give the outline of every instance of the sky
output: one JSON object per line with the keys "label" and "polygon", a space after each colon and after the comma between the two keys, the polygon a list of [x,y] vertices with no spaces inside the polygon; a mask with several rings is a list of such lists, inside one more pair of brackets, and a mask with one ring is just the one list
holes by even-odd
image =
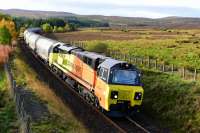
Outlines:
{"label": "sky", "polygon": [[74,13],[84,15],[98,15],[115,16],[136,17],[159,18],[172,16],[191,17],[200,17],[200,1],[198,0],[18,0],[20,1],[15,0],[15,2],[12,0],[0,0],[1,1],[2,1],[0,5],[0,9],[27,9],[32,10],[55,11],[62,11]]}

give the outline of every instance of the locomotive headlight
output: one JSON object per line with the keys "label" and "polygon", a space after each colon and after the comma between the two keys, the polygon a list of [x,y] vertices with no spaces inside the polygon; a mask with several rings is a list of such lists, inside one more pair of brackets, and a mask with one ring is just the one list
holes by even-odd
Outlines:
{"label": "locomotive headlight", "polygon": [[142,93],[140,92],[135,92],[134,100],[141,100],[142,98]]}
{"label": "locomotive headlight", "polygon": [[118,91],[111,91],[111,99],[118,99]]}

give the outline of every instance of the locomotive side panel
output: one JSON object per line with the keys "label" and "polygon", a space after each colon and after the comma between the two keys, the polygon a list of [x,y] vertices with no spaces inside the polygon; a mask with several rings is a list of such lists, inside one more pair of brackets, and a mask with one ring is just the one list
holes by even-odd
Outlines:
{"label": "locomotive side panel", "polygon": [[94,75],[95,71],[89,66],[83,62],[83,70],[82,79],[85,80],[89,85],[90,83],[91,88],[94,84]]}
{"label": "locomotive side panel", "polygon": [[[83,79],[83,72],[84,68],[83,65],[84,67],[82,60],[75,56],[74,55],[74,59],[73,64],[74,62],[73,72],[76,76],[82,79]],[[73,55],[72,54],[72,56],[73,56]]]}
{"label": "locomotive side panel", "polygon": [[106,110],[108,110],[108,105],[106,101],[108,100],[108,96],[109,90],[107,83],[105,83],[102,79],[101,80],[98,76],[96,80],[95,90],[95,94],[98,98],[100,106],[104,108]]}

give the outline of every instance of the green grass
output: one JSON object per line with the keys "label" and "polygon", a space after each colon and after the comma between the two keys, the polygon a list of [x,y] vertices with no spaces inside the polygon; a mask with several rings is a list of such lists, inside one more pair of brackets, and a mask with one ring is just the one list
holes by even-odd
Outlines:
{"label": "green grass", "polygon": [[16,132],[18,128],[18,124],[15,110],[15,106],[12,100],[12,99],[9,98],[8,90],[8,86],[6,78],[6,75],[2,66],[0,66],[0,133],[5,133]]}
{"label": "green grass", "polygon": [[[119,51],[120,53],[127,54],[132,56],[147,57],[159,59],[160,62],[164,62],[167,64],[173,64],[179,67],[194,68],[200,69],[200,65],[199,67],[200,61],[200,45],[199,47],[200,41],[200,37],[199,30],[173,30],[169,33],[175,38],[170,38],[166,37],[163,39],[157,38],[153,39],[154,36],[158,34],[159,36],[159,33],[155,34],[157,32],[164,33],[166,33],[162,31],[146,30],[147,31],[142,31],[132,32],[129,34],[138,34],[135,36],[139,36],[139,39],[127,40],[122,41],[114,40],[96,41],[98,40],[90,41],[85,41],[86,45],[86,49],[89,50],[94,45],[100,44],[105,44],[109,47],[107,48],[115,51]],[[160,36],[162,37],[166,36],[161,34]]]}
{"label": "green grass", "polygon": [[121,53],[126,54],[132,56],[147,57],[159,59],[160,62],[164,62],[167,64],[173,64],[177,66],[182,66],[190,68],[200,68],[199,63],[200,65],[200,55],[199,42],[198,44],[186,43],[180,44],[176,42],[177,41],[172,39],[162,40],[152,40],[138,39],[140,40],[126,41],[111,41],[113,40],[107,41],[90,41],[86,42],[86,49],[89,50],[87,46],[92,47],[89,45],[95,45],[99,43],[106,44],[107,44],[108,48],[115,51],[119,51]]}
{"label": "green grass", "polygon": [[143,103],[145,112],[149,114],[155,118],[161,120],[163,124],[171,129],[175,132],[200,132],[200,88],[199,83],[182,81],[179,77],[172,75],[155,72],[149,71],[144,71],[143,81],[144,85],[145,94]]}
{"label": "green grass", "polygon": [[74,124],[68,121],[68,122],[63,119],[61,119],[58,115],[52,114],[51,113],[51,117],[48,118],[43,120],[36,123],[33,123],[31,127],[31,130],[35,133],[49,133],[57,131],[55,132],[60,133],[74,132],[76,131],[74,127]]}
{"label": "green grass", "polygon": [[7,82],[6,84],[6,75],[4,71],[4,69],[2,65],[0,65],[0,90],[3,90],[1,91],[5,90]]}

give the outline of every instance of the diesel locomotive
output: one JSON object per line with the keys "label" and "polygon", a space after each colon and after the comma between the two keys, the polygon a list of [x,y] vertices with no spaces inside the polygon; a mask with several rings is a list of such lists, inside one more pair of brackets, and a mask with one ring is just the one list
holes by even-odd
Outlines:
{"label": "diesel locomotive", "polygon": [[27,29],[24,33],[24,39],[29,48],[35,54],[55,72],[64,80],[69,81],[73,86],[76,91],[91,103],[98,108],[106,113],[113,115],[126,114],[139,109],[142,103],[144,91],[140,80],[141,76],[140,72],[135,66],[124,61],[120,61],[104,55],[92,52],[85,51],[84,49],[72,45],[47,38],[41,35],[41,30],[37,28]]}

